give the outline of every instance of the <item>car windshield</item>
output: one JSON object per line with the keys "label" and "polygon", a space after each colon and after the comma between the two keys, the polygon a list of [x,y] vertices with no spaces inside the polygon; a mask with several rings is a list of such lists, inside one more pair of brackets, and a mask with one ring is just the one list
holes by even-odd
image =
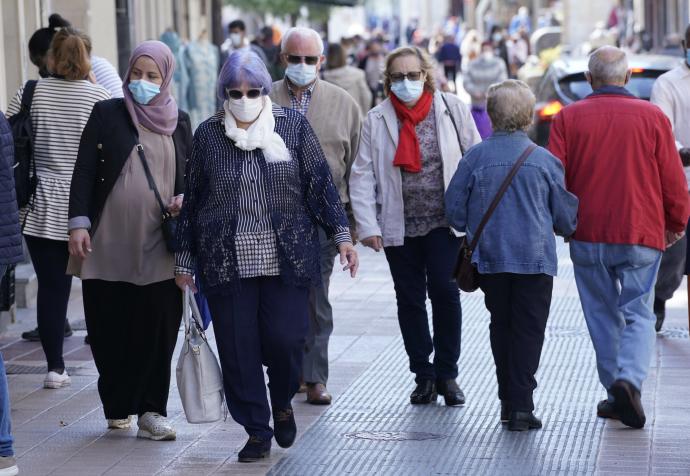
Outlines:
{"label": "car windshield", "polygon": [[[656,78],[664,72],[662,71],[648,71],[638,74],[634,74],[626,87],[626,89],[636,96],[645,100],[649,100],[651,93],[652,87]],[[589,83],[585,79],[583,74],[568,76],[560,81],[559,85],[564,94],[574,101],[581,99],[592,93],[592,89]]]}

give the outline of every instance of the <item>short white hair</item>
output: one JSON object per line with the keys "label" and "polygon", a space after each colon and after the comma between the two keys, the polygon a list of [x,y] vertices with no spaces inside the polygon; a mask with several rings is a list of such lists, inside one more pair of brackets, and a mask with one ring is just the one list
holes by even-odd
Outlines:
{"label": "short white hair", "polygon": [[290,38],[294,35],[301,37],[311,37],[316,43],[318,47],[320,56],[324,54],[324,44],[322,39],[318,32],[310,28],[302,27],[292,27],[286,31],[282,38],[281,43],[281,52],[286,53],[286,48]]}
{"label": "short white hair", "polygon": [[598,82],[604,84],[615,84],[624,83],[627,77],[629,67],[626,53],[621,49],[611,46],[603,46],[594,51],[590,56],[588,66],[589,71],[593,82]]}
{"label": "short white hair", "polygon": [[536,101],[535,97],[528,85],[524,81],[508,79],[500,83],[491,85],[488,90],[487,97],[487,111],[492,123],[494,130],[506,131],[511,132],[528,129],[531,125],[533,120],[534,108]]}

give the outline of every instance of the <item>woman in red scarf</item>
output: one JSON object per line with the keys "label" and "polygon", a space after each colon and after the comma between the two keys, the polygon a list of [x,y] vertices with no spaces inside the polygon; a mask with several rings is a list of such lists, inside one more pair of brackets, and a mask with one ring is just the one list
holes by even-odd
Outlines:
{"label": "woman in red scarf", "polygon": [[[461,328],[461,311],[458,287],[451,278],[453,265],[457,257],[460,241],[445,219],[444,193],[465,150],[481,141],[468,108],[455,95],[445,94],[435,90],[432,64],[427,54],[417,48],[403,47],[392,52],[387,59],[384,77],[384,90],[389,97],[370,112],[363,126],[358,155],[353,165],[350,178],[350,197],[359,235],[364,245],[385,252],[394,282],[398,307],[398,317],[405,346],[417,386],[410,396],[411,404],[425,404],[435,402],[440,393],[448,406],[463,405],[466,398],[457,383]],[[433,338],[430,332],[426,307],[427,293],[431,300],[433,319]],[[430,362],[432,351],[435,358]]]}

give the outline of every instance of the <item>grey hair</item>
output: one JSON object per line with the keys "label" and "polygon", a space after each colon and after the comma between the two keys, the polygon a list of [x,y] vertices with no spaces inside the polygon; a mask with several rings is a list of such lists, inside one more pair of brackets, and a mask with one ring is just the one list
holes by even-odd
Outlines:
{"label": "grey hair", "polygon": [[519,130],[526,130],[532,124],[535,104],[536,100],[534,95],[528,85],[522,81],[509,79],[497,84],[490,85],[487,95],[487,111],[491,119],[494,130],[513,132]]}
{"label": "grey hair", "polygon": [[620,49],[612,46],[603,46],[594,51],[590,56],[589,60],[588,67],[592,82],[597,82],[603,84],[620,84],[625,83],[629,68],[626,53]]}
{"label": "grey hair", "polygon": [[319,54],[323,56],[324,49],[324,45],[323,40],[317,31],[310,28],[302,27],[292,27],[286,31],[282,38],[281,43],[281,52],[285,53],[287,45],[291,36],[296,35],[300,37],[312,37],[317,44],[319,50]]}

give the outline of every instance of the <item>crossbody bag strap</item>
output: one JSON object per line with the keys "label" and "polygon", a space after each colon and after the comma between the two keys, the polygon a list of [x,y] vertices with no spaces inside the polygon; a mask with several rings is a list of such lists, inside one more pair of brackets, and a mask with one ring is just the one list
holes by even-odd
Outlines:
{"label": "crossbody bag strap", "polygon": [[474,251],[478,243],[480,237],[486,225],[506,192],[519,169],[535,149],[537,148],[537,144],[530,144],[524,151],[512,167],[508,175],[504,180],[489,207],[485,213],[476,231],[473,239],[470,245],[470,252]]}
{"label": "crossbody bag strap", "polygon": [[441,93],[441,97],[446,107],[446,109],[449,115],[453,125],[457,138],[460,147],[461,153],[464,157],[465,153],[465,150],[463,146],[459,130],[454,117],[450,109],[450,107],[443,93]]}
{"label": "crossbody bag strap", "polygon": [[164,219],[168,217],[169,213],[161,197],[153,177],[148,166],[145,155],[143,146],[137,143],[136,148],[146,175],[149,186],[153,191],[161,209],[162,214]]}

